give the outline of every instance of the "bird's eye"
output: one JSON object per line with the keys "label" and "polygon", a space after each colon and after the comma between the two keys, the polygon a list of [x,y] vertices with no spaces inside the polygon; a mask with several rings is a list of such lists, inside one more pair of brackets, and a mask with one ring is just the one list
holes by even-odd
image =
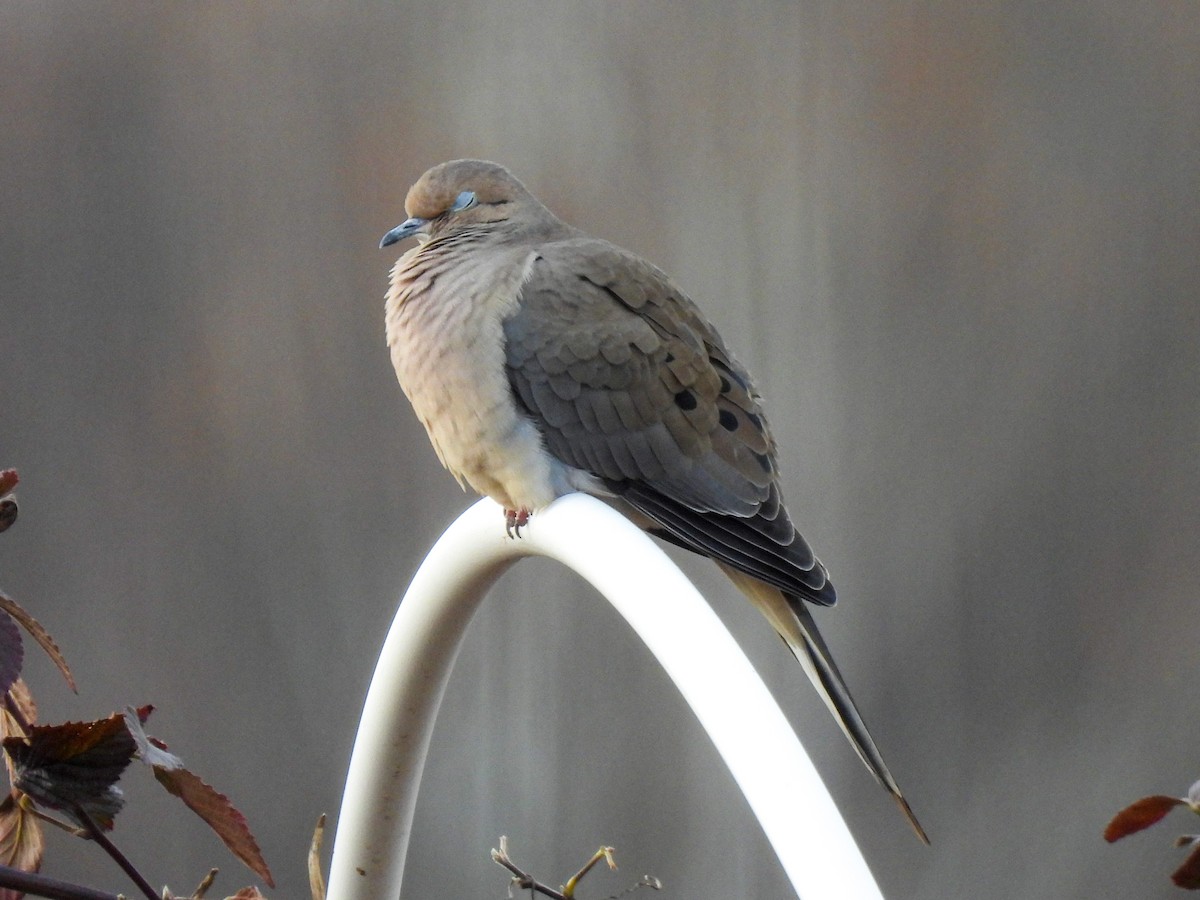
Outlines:
{"label": "bird's eye", "polygon": [[457,212],[465,210],[477,204],[477,198],[475,192],[471,191],[463,191],[457,197],[454,203],[449,210],[451,212]]}

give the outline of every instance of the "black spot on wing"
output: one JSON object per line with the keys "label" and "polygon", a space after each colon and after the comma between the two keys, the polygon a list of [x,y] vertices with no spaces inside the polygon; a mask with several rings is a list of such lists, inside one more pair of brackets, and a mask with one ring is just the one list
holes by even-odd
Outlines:
{"label": "black spot on wing", "polygon": [[694,393],[690,389],[685,389],[675,394],[674,401],[679,408],[685,411],[691,411],[696,409],[698,402]]}

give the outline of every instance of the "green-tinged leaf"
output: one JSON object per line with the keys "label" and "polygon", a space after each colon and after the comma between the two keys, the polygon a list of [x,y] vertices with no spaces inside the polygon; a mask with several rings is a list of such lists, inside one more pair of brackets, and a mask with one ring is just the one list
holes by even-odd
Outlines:
{"label": "green-tinged leaf", "polygon": [[229,850],[269,886],[274,887],[273,878],[244,816],[232,805],[227,797],[216,790],[185,768],[180,767],[168,768],[153,766],[155,777],[168,791],[178,797],[209,825]]}
{"label": "green-tinged leaf", "polygon": [[136,748],[134,740],[127,730],[123,716],[116,714],[104,720],[48,726],[34,726],[27,737],[7,737],[2,743],[13,764],[13,786],[27,794],[37,803],[63,812],[77,821],[76,807],[80,807],[105,830],[111,829],[114,817],[124,802],[116,782],[132,758]]}
{"label": "green-tinged leaf", "polygon": [[[33,813],[22,805],[10,794],[0,805],[0,863],[23,872],[39,872],[43,856],[45,842],[41,824]],[[12,889],[0,888],[0,900],[19,900],[24,895]]]}
{"label": "green-tinged leaf", "polygon": [[1174,808],[1185,803],[1183,799],[1162,795],[1153,795],[1139,800],[1117,813],[1104,830],[1105,841],[1112,842],[1149,827],[1162,819]]}
{"label": "green-tinged leaf", "polygon": [[25,610],[14,600],[0,592],[0,609],[12,616],[41,647],[56,665],[64,677],[72,691],[77,693],[76,685],[66,661],[48,632]]}
{"label": "green-tinged leaf", "polygon": [[1196,849],[1189,855],[1185,861],[1172,875],[1172,881],[1179,887],[1192,890],[1200,889],[1200,849]]}

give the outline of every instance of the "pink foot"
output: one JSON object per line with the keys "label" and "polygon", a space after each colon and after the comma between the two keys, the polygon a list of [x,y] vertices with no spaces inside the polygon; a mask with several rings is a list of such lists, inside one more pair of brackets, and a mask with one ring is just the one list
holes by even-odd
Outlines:
{"label": "pink foot", "polygon": [[505,527],[506,533],[510,538],[514,537],[521,538],[521,529],[527,525],[532,512],[523,507],[519,510],[505,509]]}

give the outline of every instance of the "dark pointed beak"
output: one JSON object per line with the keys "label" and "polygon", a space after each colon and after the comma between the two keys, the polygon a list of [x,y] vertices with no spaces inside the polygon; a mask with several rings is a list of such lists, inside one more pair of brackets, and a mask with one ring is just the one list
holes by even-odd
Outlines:
{"label": "dark pointed beak", "polygon": [[403,240],[416,234],[429,224],[429,220],[421,218],[413,217],[408,219],[384,235],[379,245],[381,249]]}

